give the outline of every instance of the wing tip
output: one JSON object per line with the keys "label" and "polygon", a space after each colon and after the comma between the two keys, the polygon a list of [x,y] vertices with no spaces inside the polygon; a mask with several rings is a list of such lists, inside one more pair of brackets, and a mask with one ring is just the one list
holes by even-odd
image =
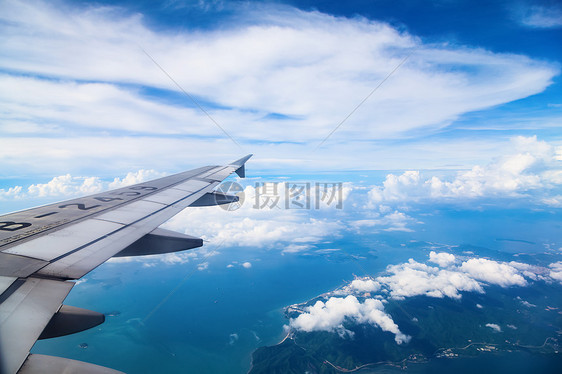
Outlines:
{"label": "wing tip", "polygon": [[242,167],[253,155],[254,154],[249,154],[231,163],[230,165],[235,166]]}

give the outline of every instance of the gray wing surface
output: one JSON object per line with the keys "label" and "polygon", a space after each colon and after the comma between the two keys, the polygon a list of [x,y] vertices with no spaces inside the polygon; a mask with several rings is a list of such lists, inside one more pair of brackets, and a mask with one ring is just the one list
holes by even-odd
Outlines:
{"label": "gray wing surface", "polygon": [[202,239],[157,228],[186,207],[212,205],[236,201],[237,197],[212,192],[220,182],[234,172],[245,177],[245,163],[251,154],[226,166],[209,166],[98,194],[0,216],[0,374],[52,372],[79,373],[120,373],[111,369],[57,357],[28,354],[37,339],[65,335],[95,326],[104,320],[103,314],[64,305],[64,300],[77,280],[112,257],[164,253],[202,246]]}

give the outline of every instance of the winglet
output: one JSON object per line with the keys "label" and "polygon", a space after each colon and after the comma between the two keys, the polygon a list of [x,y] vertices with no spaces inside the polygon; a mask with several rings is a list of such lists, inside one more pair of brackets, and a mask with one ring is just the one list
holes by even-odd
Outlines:
{"label": "winglet", "polygon": [[238,167],[235,171],[238,176],[242,178],[245,178],[245,162],[253,156],[253,154],[250,154],[246,156],[238,160],[237,160],[230,164],[230,166]]}

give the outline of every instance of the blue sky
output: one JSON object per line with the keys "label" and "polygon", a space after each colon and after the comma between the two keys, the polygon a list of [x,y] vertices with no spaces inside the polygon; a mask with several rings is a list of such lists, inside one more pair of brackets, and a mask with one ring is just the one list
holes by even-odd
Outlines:
{"label": "blue sky", "polygon": [[[562,7],[555,2],[519,1],[234,1],[174,1],[24,2],[9,0],[0,2],[2,107],[0,114],[0,153],[3,194],[19,185],[49,182],[53,177],[70,174],[72,178],[120,178],[143,169],[158,175],[210,163],[220,163],[254,152],[251,168],[257,172],[377,170],[467,170],[530,151],[518,147],[520,135],[551,148],[550,170],[559,168],[561,138],[559,129],[562,113],[561,72]],[[179,89],[178,85],[192,96],[211,118]]]}

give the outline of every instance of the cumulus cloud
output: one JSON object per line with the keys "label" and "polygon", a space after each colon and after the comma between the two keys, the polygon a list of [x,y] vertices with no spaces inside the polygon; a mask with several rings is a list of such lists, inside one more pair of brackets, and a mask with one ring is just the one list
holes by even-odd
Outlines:
{"label": "cumulus cloud", "polygon": [[21,186],[17,186],[11,187],[6,190],[0,188],[0,198],[5,199],[15,199],[51,197],[68,197],[83,194],[93,194],[101,191],[107,187],[107,183],[102,182],[98,177],[74,177],[68,174],[52,178],[49,182],[40,184],[33,184],[25,188]]}
{"label": "cumulus cloud", "polygon": [[313,305],[305,308],[305,313],[300,314],[297,318],[290,320],[290,327],[307,332],[316,331],[324,331],[337,332],[341,337],[352,336],[352,332],[344,327],[344,322],[347,320],[351,322],[362,323],[367,323],[378,327],[395,335],[395,341],[400,344],[409,342],[410,337],[402,333],[389,315],[384,312],[384,305],[380,300],[374,299],[366,299],[362,304],[354,295],[350,295],[344,298],[333,297],[324,302],[318,301]]}
{"label": "cumulus cloud", "polygon": [[361,292],[374,292],[379,290],[380,288],[380,284],[372,279],[368,278],[363,279],[359,278],[358,278],[354,280],[350,283],[351,290],[352,289]]}
{"label": "cumulus cloud", "polygon": [[163,263],[168,265],[181,264],[187,263],[191,260],[197,257],[197,252],[173,252],[175,253],[170,253],[162,255],[155,256],[151,256],[151,259],[157,259]]}
{"label": "cumulus cloud", "polygon": [[[172,265],[180,265],[185,264],[197,259],[204,250],[192,250],[188,251],[177,252],[155,255],[124,257],[113,257],[106,261],[112,263],[141,262],[143,267],[148,268],[156,266],[157,264]],[[208,253],[206,257],[209,257]]]}
{"label": "cumulus cloud", "polygon": [[50,181],[44,184],[34,184],[28,187],[28,194],[32,196],[42,197],[49,196],[69,196],[81,193],[91,193],[100,192],[103,186],[101,182],[98,178],[94,177],[87,178],[73,177],[69,174],[66,175],[55,177]]}
{"label": "cumulus cloud", "polygon": [[10,187],[7,189],[0,189],[0,199],[10,200],[14,199],[18,199],[23,197],[22,190],[23,192],[23,187],[21,186],[16,186],[14,187]]}
{"label": "cumulus cloud", "polygon": [[102,181],[99,177],[88,177],[74,176],[67,174],[55,177],[46,183],[33,184],[25,188],[21,186],[16,186],[5,189],[0,189],[0,199],[21,199],[32,198],[55,197],[73,197],[71,196],[94,194],[109,189],[113,189],[141,182],[163,176],[163,174],[152,170],[140,170],[136,172],[130,172],[123,178],[116,178],[111,182]]}
{"label": "cumulus cloud", "polygon": [[548,277],[548,270],[543,267],[528,264],[515,261],[510,261],[508,265],[520,271],[523,276],[532,280],[546,280]]}
{"label": "cumulus cloud", "polygon": [[437,253],[431,250],[430,254],[429,261],[437,264],[441,267],[446,267],[455,263],[456,259],[454,255],[449,253],[443,252]]}
{"label": "cumulus cloud", "polygon": [[114,189],[140,183],[165,176],[165,173],[161,173],[154,170],[146,170],[142,169],[135,172],[130,172],[123,178],[116,178],[109,184],[109,188]]}
{"label": "cumulus cloud", "polygon": [[411,259],[406,263],[388,266],[385,275],[377,277],[376,281],[380,283],[382,290],[388,292],[391,297],[398,299],[414,296],[423,295],[440,298],[447,297],[458,299],[462,298],[461,291],[484,293],[484,285],[495,285],[503,287],[517,286],[522,287],[529,285],[529,280],[541,280],[549,282],[556,279],[557,274],[552,274],[558,269],[562,271],[562,265],[551,264],[550,277],[548,269],[542,267],[516,262],[506,263],[483,258],[470,258],[456,266],[454,255],[444,252],[438,254],[431,251],[429,261],[434,263],[443,262],[440,267],[446,266],[446,269],[430,266]]}
{"label": "cumulus cloud", "polygon": [[510,265],[505,263],[500,263],[495,261],[482,258],[473,258],[462,263],[460,270],[466,273],[475,279],[504,287],[513,286],[526,286],[527,282],[517,269]]}
{"label": "cumulus cloud", "polygon": [[558,261],[558,262],[550,264],[549,266],[551,270],[550,270],[549,274],[551,278],[558,281],[562,283],[562,261]]}
{"label": "cumulus cloud", "polygon": [[491,323],[487,323],[485,326],[490,328],[496,332],[502,332],[502,330],[500,326],[496,324]]}
{"label": "cumulus cloud", "polygon": [[408,263],[388,266],[387,271],[388,275],[377,277],[376,280],[387,288],[391,297],[398,299],[420,295],[442,298],[446,296],[457,299],[461,298],[460,291],[484,292],[482,286],[474,279],[461,272],[441,269],[423,264],[410,259]]}
{"label": "cumulus cloud", "polygon": [[[494,161],[484,166],[474,166],[471,170],[458,172],[452,180],[447,180],[436,176],[422,177],[420,171],[407,171],[400,175],[389,174],[381,186],[375,186],[369,193],[369,199],[372,205],[396,202],[459,199],[466,199],[488,197],[517,197],[526,196],[537,190],[547,191],[562,184],[562,179],[558,176],[562,171],[562,167],[558,159],[556,147],[544,141],[540,141],[535,137],[519,137],[512,138],[512,150],[510,154],[498,158]],[[554,197],[542,198],[543,203],[554,206],[558,206],[558,200]]]}
{"label": "cumulus cloud", "polygon": [[243,264],[242,262],[242,267],[246,268],[247,269],[251,268],[252,266],[253,265],[249,262],[244,262]]}

